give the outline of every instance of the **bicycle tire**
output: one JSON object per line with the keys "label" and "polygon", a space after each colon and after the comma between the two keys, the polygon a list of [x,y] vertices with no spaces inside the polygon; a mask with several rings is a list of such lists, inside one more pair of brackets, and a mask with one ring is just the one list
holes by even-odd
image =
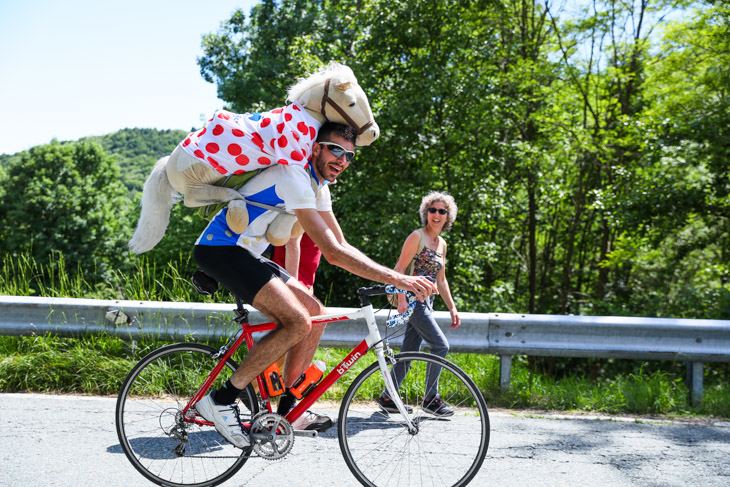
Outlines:
{"label": "bicycle tire", "polygon": [[[154,350],[139,361],[124,380],[117,399],[115,418],[117,433],[122,449],[135,468],[147,479],[159,485],[168,486],[208,487],[220,484],[235,474],[249,458],[251,449],[238,449],[224,439],[213,427],[181,421],[181,411],[219,361],[212,356],[219,350],[205,345],[192,343],[177,343]],[[250,420],[258,411],[260,405],[250,384],[241,394],[238,401],[242,420]],[[211,387],[219,388],[228,376],[223,370]],[[232,373],[237,367],[236,362],[229,358],[225,365]],[[187,438],[184,442],[172,435],[173,431]],[[183,451],[177,450],[183,442]]]}
{"label": "bicycle tire", "polygon": [[[369,487],[408,486],[451,486],[458,487],[467,485],[479,471],[485,459],[489,442],[489,417],[485,400],[475,384],[467,374],[453,363],[434,355],[420,352],[406,352],[395,356],[396,364],[411,365],[398,391],[404,404],[412,408],[411,419],[418,429],[417,434],[410,434],[400,413],[388,413],[380,410],[376,401],[386,386],[377,362],[373,363],[357,376],[347,391],[341,405],[338,421],[338,432],[340,447],[347,466],[361,484]],[[443,399],[456,411],[452,417],[442,418],[427,415],[421,407],[426,375],[429,366],[441,366],[439,389]]]}

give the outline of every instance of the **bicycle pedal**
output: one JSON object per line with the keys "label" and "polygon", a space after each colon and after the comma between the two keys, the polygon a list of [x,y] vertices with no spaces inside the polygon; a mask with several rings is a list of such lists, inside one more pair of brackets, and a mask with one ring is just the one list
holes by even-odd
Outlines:
{"label": "bicycle pedal", "polygon": [[315,438],[318,436],[318,432],[314,430],[294,430],[293,433],[295,437],[302,437]]}

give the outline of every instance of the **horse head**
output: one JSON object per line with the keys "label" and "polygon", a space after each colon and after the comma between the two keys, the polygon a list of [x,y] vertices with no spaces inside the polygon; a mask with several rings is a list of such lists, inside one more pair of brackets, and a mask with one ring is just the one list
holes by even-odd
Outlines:
{"label": "horse head", "polygon": [[300,103],[309,113],[322,122],[326,120],[351,126],[357,135],[356,146],[367,146],[379,137],[379,127],[375,121],[365,92],[359,85],[351,69],[341,64],[331,63],[327,68],[301,81],[289,89],[289,101]]}

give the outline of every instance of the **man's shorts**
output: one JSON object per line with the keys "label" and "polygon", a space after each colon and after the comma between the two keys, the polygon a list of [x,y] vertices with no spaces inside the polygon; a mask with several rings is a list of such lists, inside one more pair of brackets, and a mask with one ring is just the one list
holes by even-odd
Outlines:
{"label": "man's shorts", "polygon": [[284,269],[275,263],[263,257],[256,257],[247,250],[238,246],[219,246],[195,245],[193,256],[199,267],[208,275],[246,302],[252,304],[255,297],[264,285],[274,278],[280,278],[286,283],[291,277]]}

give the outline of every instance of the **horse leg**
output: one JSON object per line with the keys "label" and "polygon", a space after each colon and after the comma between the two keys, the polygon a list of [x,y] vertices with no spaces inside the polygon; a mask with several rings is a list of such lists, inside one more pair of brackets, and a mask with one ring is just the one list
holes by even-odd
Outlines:
{"label": "horse leg", "polygon": [[211,185],[212,184],[192,183],[188,183],[184,189],[184,205],[190,207],[198,207],[235,200],[240,200],[244,198],[235,189]]}
{"label": "horse leg", "polygon": [[223,177],[223,176],[207,164],[184,151],[180,145],[172,153],[167,169],[167,173],[170,183],[175,190],[184,196],[184,204],[189,207],[198,207],[242,198],[236,190],[213,185]]}

